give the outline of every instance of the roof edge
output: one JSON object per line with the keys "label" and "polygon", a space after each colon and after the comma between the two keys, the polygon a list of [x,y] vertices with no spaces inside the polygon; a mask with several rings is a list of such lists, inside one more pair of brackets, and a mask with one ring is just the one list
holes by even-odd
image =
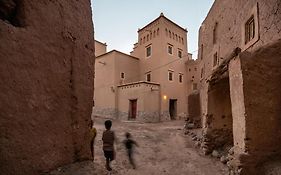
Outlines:
{"label": "roof edge", "polygon": [[163,15],[165,14],[161,13],[160,16],[155,19],[140,29],[138,29],[138,32],[142,31],[142,29],[143,31],[145,27],[146,28],[148,26],[162,17],[168,21],[175,25],[181,29],[186,32],[188,32],[187,29],[184,28],[174,22],[165,16]]}
{"label": "roof edge", "polygon": [[160,86],[160,84],[158,83],[143,81],[136,81],[138,82],[133,82],[120,85],[116,86],[119,87],[131,85],[140,84],[147,84],[156,85]]}
{"label": "roof edge", "polygon": [[107,46],[107,44],[106,43],[102,43],[102,42],[95,39],[95,41],[103,45]]}
{"label": "roof edge", "polygon": [[96,59],[106,55],[109,54],[110,54],[114,52],[118,52],[116,53],[122,54],[128,56],[137,60],[139,60],[139,58],[133,56],[122,52],[114,49],[110,51],[101,55],[97,56]]}

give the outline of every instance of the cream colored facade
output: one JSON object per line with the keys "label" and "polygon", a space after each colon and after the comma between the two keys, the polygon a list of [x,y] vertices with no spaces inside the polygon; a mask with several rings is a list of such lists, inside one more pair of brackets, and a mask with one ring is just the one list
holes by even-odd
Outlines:
{"label": "cream colored facade", "polygon": [[179,26],[167,18],[161,13],[159,17],[138,31],[138,41],[134,46],[131,56],[117,51],[112,51],[104,54],[97,57],[96,62],[95,102],[94,113],[96,115],[118,118],[125,120],[130,119],[131,110],[133,110],[130,104],[137,100],[136,115],[135,119],[148,122],[163,121],[173,119],[185,118],[187,115],[187,101],[188,85],[191,81],[189,77],[191,73],[187,71],[187,63],[192,57],[188,54],[187,35],[187,30]]}
{"label": "cream colored facade", "polygon": [[97,57],[107,52],[107,47],[106,43],[103,43],[99,41],[95,40],[95,56]]}

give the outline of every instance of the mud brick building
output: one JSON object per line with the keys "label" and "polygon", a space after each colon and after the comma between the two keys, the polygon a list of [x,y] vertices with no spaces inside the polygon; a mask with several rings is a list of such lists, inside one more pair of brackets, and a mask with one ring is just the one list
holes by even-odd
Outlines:
{"label": "mud brick building", "polygon": [[102,116],[124,120],[135,120],[147,122],[155,122],[183,118],[187,117],[187,94],[193,90],[191,83],[194,83],[196,74],[195,73],[197,68],[193,65],[192,69],[189,72],[187,68],[188,61],[192,62],[192,55],[188,53],[187,30],[181,27],[166,17],[161,12],[160,16],[142,28],[138,30],[138,42],[134,44],[134,48],[130,55],[114,50],[106,53],[106,44],[102,44],[97,42],[96,46],[104,46],[95,49],[100,53],[105,52],[98,56],[95,67],[95,100],[94,115]]}
{"label": "mud brick building", "polygon": [[0,4],[0,109],[0,175],[37,175],[63,165],[88,158],[90,154],[88,146],[89,141],[88,130],[92,107],[93,89],[94,48],[93,29],[90,1],[86,0],[81,1],[71,0],[66,1],[24,0],[2,0]]}
{"label": "mud brick building", "polygon": [[281,0],[270,0],[266,1],[260,0],[239,1],[231,0],[227,1],[221,0],[216,0],[202,24],[199,33],[199,52],[198,56],[200,73],[200,103],[203,131],[203,140],[202,147],[206,154],[215,149],[224,149],[228,152],[228,148],[232,147],[228,164],[236,173],[245,174],[251,174],[262,173],[261,167],[267,162],[269,158],[276,157],[281,154],[281,120],[280,116],[281,112],[281,80]]}

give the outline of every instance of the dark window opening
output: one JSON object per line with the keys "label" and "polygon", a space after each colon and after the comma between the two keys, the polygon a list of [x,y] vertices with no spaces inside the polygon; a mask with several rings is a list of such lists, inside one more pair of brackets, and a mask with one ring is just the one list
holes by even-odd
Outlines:
{"label": "dark window opening", "polygon": [[178,50],[178,57],[181,58],[182,58],[182,51],[180,50]]}
{"label": "dark window opening", "polygon": [[203,78],[204,69],[202,67],[201,70],[201,78]]}
{"label": "dark window opening", "polygon": [[1,0],[0,3],[0,19],[7,21],[14,26],[19,27],[23,27],[24,25],[24,20],[25,20],[23,12],[23,2],[22,4],[21,0],[11,0],[5,1]]}
{"label": "dark window opening", "polygon": [[183,75],[181,74],[179,74],[179,82],[182,83],[182,81]]}
{"label": "dark window opening", "polygon": [[125,73],[123,71],[121,74],[121,79],[124,79],[125,77]]}
{"label": "dark window opening", "polygon": [[218,63],[218,56],[217,52],[216,52],[213,57],[213,67],[215,67]]}
{"label": "dark window opening", "polygon": [[173,46],[169,45],[168,46],[168,52],[169,54],[173,54]]}
{"label": "dark window opening", "polygon": [[168,75],[168,79],[169,81],[173,81],[173,72],[170,72],[169,70]]}
{"label": "dark window opening", "polygon": [[252,17],[246,22],[245,27],[245,44],[246,44],[250,41],[255,37],[255,25],[254,16],[250,16]]}
{"label": "dark window opening", "polygon": [[149,73],[147,74],[146,75],[146,81],[150,82],[151,80],[151,74]]}
{"label": "dark window opening", "polygon": [[146,57],[152,56],[151,55],[151,46],[148,46],[146,49]]}

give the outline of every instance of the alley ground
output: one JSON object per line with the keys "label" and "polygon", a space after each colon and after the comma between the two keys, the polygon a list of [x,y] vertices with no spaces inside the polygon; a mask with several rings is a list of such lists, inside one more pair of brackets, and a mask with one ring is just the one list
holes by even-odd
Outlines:
{"label": "alley ground", "polygon": [[[119,121],[113,121],[112,131],[113,129],[118,139],[116,146],[116,160],[112,162],[112,166],[113,170],[110,174],[127,175],[223,175],[227,174],[227,167],[217,160],[208,156],[204,156],[200,151],[201,150],[195,148],[190,137],[184,135],[183,127],[184,123],[183,121],[174,121],[159,123],[122,122]],[[50,174],[54,175],[104,175],[109,173],[104,168],[105,161],[102,150],[102,142],[101,138],[104,127],[103,123],[105,119],[99,118],[95,118],[95,126],[98,132],[95,145],[95,162],[88,161],[74,164],[67,167],[60,168]],[[124,134],[129,131],[132,134],[133,138],[139,145],[135,151],[135,157],[137,168],[133,169],[128,162],[124,146],[122,142],[125,139]]]}

